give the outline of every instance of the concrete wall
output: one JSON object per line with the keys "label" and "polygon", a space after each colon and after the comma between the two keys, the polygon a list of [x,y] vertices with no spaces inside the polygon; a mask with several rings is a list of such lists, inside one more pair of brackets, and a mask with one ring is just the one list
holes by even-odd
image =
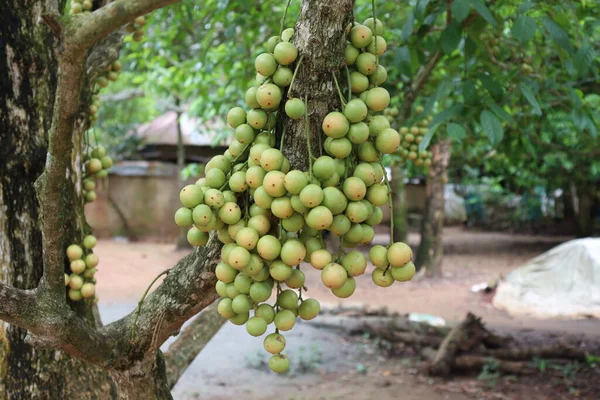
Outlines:
{"label": "concrete wall", "polygon": [[[179,234],[179,228],[174,224],[173,216],[176,210],[180,207],[179,198],[180,189],[177,174],[176,164],[157,162],[133,161],[124,161],[116,164],[111,170],[110,179],[106,182],[98,182],[97,198],[95,202],[86,205],[85,211],[87,220],[97,237],[109,237],[125,235],[126,231],[124,224],[109,200],[109,196],[122,212],[129,226],[132,235],[138,238],[149,238],[163,242],[174,242]],[[408,184],[407,195],[409,211],[420,213],[424,209],[426,196],[426,189],[424,185],[418,185]],[[384,212],[384,222],[389,221],[389,206],[382,207]]]}

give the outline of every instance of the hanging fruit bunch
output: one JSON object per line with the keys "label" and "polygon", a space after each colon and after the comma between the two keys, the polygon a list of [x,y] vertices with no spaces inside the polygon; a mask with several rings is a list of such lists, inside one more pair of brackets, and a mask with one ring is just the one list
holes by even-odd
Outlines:
{"label": "hanging fruit bunch", "polygon": [[83,299],[95,297],[95,288],[96,280],[94,276],[97,270],[96,268],[99,263],[99,257],[91,251],[96,246],[97,240],[92,234],[84,237],[83,241],[81,245],[75,244],[71,244],[66,251],[66,255],[70,263],[70,274],[65,273],[65,285],[68,289],[68,296],[73,301],[79,301]]}
{"label": "hanging fruit bunch", "polygon": [[[426,170],[431,164],[431,151],[419,151],[419,145],[422,141],[424,136],[427,134],[432,117],[430,116],[413,122],[412,126],[403,127],[400,129],[401,141],[399,150],[395,153],[406,162],[411,162],[417,167],[424,167]],[[418,115],[423,113],[423,106],[417,106],[414,112]]]}
{"label": "hanging fruit bunch", "polygon": [[[216,290],[220,296],[217,312],[237,325],[246,325],[247,332],[255,337],[265,334],[269,325],[274,324],[275,330],[264,338],[264,347],[272,356],[269,362],[270,369],[279,373],[287,371],[291,362],[283,353],[287,342],[281,333],[293,328],[297,319],[310,320],[319,315],[320,305],[317,300],[305,298],[305,276],[300,264],[307,262],[321,272],[321,280],[337,297],[348,298],[356,289],[356,277],[366,272],[367,258],[359,251],[346,249],[370,243],[376,234],[373,227],[382,221],[383,213],[380,207],[391,202],[391,194],[386,174],[381,162],[381,155],[397,152],[401,139],[399,133],[390,127],[388,119],[379,113],[389,105],[389,93],[380,86],[386,79],[386,69],[377,62],[386,49],[382,22],[371,17],[362,24],[354,22],[347,28],[348,40],[345,55],[349,68],[344,68],[347,84],[340,87],[335,73],[332,77],[339,91],[341,109],[329,112],[322,121],[322,132],[311,132],[307,114],[309,103],[308,98],[284,98],[284,92],[291,93],[293,82],[302,60],[291,39],[295,32],[290,28],[269,39],[266,45],[267,52],[261,54],[254,60],[257,73],[256,84],[245,93],[246,110],[236,106],[227,113],[227,122],[234,130],[235,139],[224,154],[213,157],[206,165],[204,177],[180,191],[181,208],[175,214],[176,225],[189,228],[187,239],[194,246],[205,246],[212,231],[224,245],[215,272],[218,279]],[[371,278],[377,286],[386,287],[397,281],[408,281],[414,274],[411,248],[403,243],[394,243],[392,236],[389,246],[374,246],[370,252],[371,262],[376,266]],[[285,132],[276,148],[275,119],[282,112],[305,126],[309,164],[308,171],[295,169],[281,151],[285,143]],[[339,250],[330,253],[323,241],[323,231],[328,231],[339,238]],[[311,140],[324,138],[325,155],[313,156]],[[267,302],[274,295],[274,303]]]}

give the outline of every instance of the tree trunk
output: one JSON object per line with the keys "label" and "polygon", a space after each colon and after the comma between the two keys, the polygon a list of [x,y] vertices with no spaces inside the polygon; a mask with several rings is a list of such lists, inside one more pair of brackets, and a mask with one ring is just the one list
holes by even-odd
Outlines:
{"label": "tree trunk", "polygon": [[593,232],[592,198],[592,194],[589,188],[583,187],[577,188],[577,195],[579,202],[578,212],[577,217],[578,226],[577,237],[582,238],[591,236]]}
{"label": "tree trunk", "polygon": [[391,163],[391,168],[392,178],[390,183],[393,194],[394,233],[394,241],[407,242],[409,226],[408,221],[408,209],[406,187],[404,180],[404,170],[400,162],[396,161]]}
{"label": "tree trunk", "polygon": [[[47,133],[51,125],[53,103],[57,80],[57,64],[53,51],[55,40],[47,26],[41,22],[41,15],[48,11],[33,1],[8,0],[0,25],[0,123],[0,216],[0,281],[18,288],[36,288],[42,275],[42,239],[39,219],[40,207],[33,184],[44,170],[47,150]],[[114,396],[115,388],[105,371],[83,363],[61,352],[34,348],[26,341],[27,331],[5,323],[0,323],[0,399],[25,399],[108,398]],[[87,229],[83,224],[83,203],[79,186],[81,153],[72,158],[67,192],[77,194],[62,198],[70,212],[68,226],[64,227],[68,240],[81,241],[81,231]],[[81,302],[71,306],[92,324],[96,323],[91,302]],[[74,148],[81,148],[81,131],[74,135]],[[81,127],[81,120],[75,124]]]}
{"label": "tree trunk", "polygon": [[421,227],[421,241],[417,253],[416,262],[417,268],[425,268],[427,277],[442,277],[441,269],[443,254],[444,198],[445,183],[447,182],[447,172],[450,156],[450,149],[451,143],[450,139],[445,138],[432,146],[432,164],[429,173],[427,185],[427,201]]}

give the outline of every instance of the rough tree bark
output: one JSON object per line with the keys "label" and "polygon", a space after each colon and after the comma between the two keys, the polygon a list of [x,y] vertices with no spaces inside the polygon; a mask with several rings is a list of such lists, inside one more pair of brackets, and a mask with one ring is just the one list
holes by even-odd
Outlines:
{"label": "rough tree bark", "polygon": [[440,277],[443,252],[444,199],[444,195],[445,185],[447,181],[447,172],[450,156],[451,140],[445,137],[432,146],[432,164],[430,168],[427,185],[427,200],[425,212],[421,227],[421,242],[418,249],[416,259],[416,264],[418,268],[425,268],[427,276],[434,277]]}
{"label": "rough tree bark", "polygon": [[[168,370],[159,347],[169,337],[177,333],[184,322],[216,300],[214,269],[222,247],[214,237],[202,249],[196,249],[173,267],[161,285],[145,299],[140,309],[109,325],[102,326],[90,301],[71,304],[66,298],[62,276],[67,267],[63,251],[71,242],[79,242],[88,229],[84,221],[80,186],[82,133],[86,128],[84,115],[90,103],[90,88],[95,74],[115,58],[118,52],[108,36],[137,17],[176,0],[118,0],[105,4],[93,13],[71,17],[61,16],[65,0],[48,0],[44,2],[9,0],[0,29],[0,121],[1,125],[0,168],[0,320],[6,321],[0,331],[0,398],[62,399],[67,398],[171,399],[170,388],[185,368],[184,355],[178,350],[197,351],[203,346],[187,347],[185,341],[202,322],[214,316],[214,310],[208,310],[182,334],[167,357],[173,364]],[[318,1],[304,0],[294,39],[304,59],[294,87],[294,96],[308,97],[312,138],[318,138],[321,120],[328,111],[339,105],[331,74],[342,65],[345,39],[344,30],[352,15],[353,0]],[[306,168],[308,159],[303,124],[281,120],[277,126],[287,126],[284,151],[294,168]],[[217,323],[203,325],[206,337],[221,326]],[[103,44],[112,57],[95,57]],[[313,149],[319,149],[315,139]]]}
{"label": "rough tree bark", "polygon": [[390,183],[393,194],[392,202],[393,200],[394,234],[394,240],[396,241],[407,242],[409,226],[408,219],[408,210],[406,186],[404,182],[405,175],[402,163],[398,161],[394,161],[390,164],[392,177]]}

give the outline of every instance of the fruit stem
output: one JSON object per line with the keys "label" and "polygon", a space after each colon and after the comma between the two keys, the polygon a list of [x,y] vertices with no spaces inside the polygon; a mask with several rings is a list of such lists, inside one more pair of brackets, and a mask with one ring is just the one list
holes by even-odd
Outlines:
{"label": "fruit stem", "polygon": [[305,131],[307,143],[307,148],[309,157],[309,176],[312,183],[313,169],[312,171],[313,158],[310,138],[311,134],[310,130],[308,114],[308,102],[307,97],[306,95],[304,100],[305,106]]}
{"label": "fruit stem", "polygon": [[288,0],[283,16],[281,20],[280,31],[279,35],[281,39],[281,35],[284,29],[285,20],[287,15],[288,9],[291,3],[291,0]]}
{"label": "fruit stem", "polygon": [[[379,58],[378,54],[377,41],[377,24],[376,13],[375,0],[372,0],[372,11],[373,21],[374,33],[373,31],[374,39],[375,54],[376,60],[376,69],[375,73],[377,73]],[[375,87],[377,87],[378,86],[377,77],[375,77]]]}
{"label": "fruit stem", "polygon": [[389,241],[390,247],[394,242],[394,217],[393,212],[392,193],[391,186],[388,179],[387,172],[383,164],[383,161],[380,161],[380,164],[383,170],[384,174],[384,180],[388,190],[388,199],[390,215],[390,243]]}
{"label": "fruit stem", "polygon": [[141,313],[141,308],[144,301],[149,291],[159,278],[164,275],[168,275],[171,270],[171,268],[168,269],[163,271],[153,279],[153,280],[147,288],[143,294],[142,297],[138,303],[138,305],[135,312],[135,317],[133,322],[133,326],[132,337],[135,337],[137,328],[137,325],[138,319]]}
{"label": "fruit stem", "polygon": [[291,80],[290,85],[288,89],[288,98],[289,98],[293,97],[291,95],[294,82],[298,71],[303,59],[304,55],[301,55],[296,66]]}
{"label": "fruit stem", "polygon": [[345,68],[347,77],[348,101],[349,103],[352,99],[352,94],[351,85],[350,72],[348,67],[346,64]]}
{"label": "fruit stem", "polygon": [[282,134],[280,144],[280,151],[283,151],[284,142],[286,131],[285,127],[284,125],[282,132]]}
{"label": "fruit stem", "polygon": [[345,235],[341,235],[340,237],[339,235],[339,243],[338,252],[336,260],[337,263],[341,262],[340,261],[343,250],[343,240]]}
{"label": "fruit stem", "polygon": [[339,86],[337,79],[335,75],[335,72],[332,71],[332,75],[335,83],[336,88],[340,98],[342,109],[346,104],[346,103]]}

